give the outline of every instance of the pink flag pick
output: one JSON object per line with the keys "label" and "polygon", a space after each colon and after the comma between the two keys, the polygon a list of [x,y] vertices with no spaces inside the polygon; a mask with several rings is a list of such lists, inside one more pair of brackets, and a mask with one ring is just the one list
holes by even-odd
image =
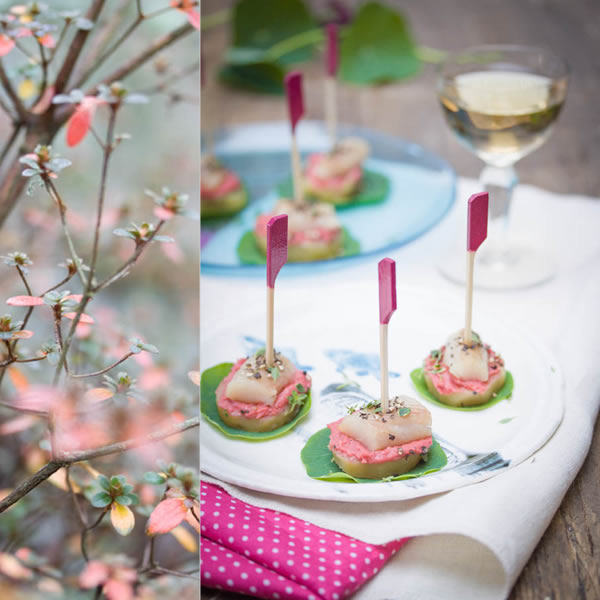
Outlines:
{"label": "pink flag pick", "polygon": [[271,218],[267,224],[267,283],[268,287],[274,288],[276,278],[280,270],[287,260],[288,228],[288,216],[284,214]]}
{"label": "pink flag pick", "polygon": [[396,292],[396,276],[395,261],[389,258],[384,258],[378,264],[379,286],[379,318],[381,324],[388,324],[392,315],[396,309],[397,305]]}
{"label": "pink flag pick", "polygon": [[302,88],[302,73],[299,71],[292,71],[286,75],[284,81],[288,105],[288,109],[292,132],[294,132],[297,123],[304,114],[304,108]]}
{"label": "pink flag pick", "polygon": [[475,252],[487,237],[488,210],[489,200],[489,196],[487,192],[481,192],[471,196],[468,201],[468,215],[467,238],[467,250],[470,252]]}
{"label": "pink flag pick", "polygon": [[330,24],[326,26],[327,47],[326,52],[327,70],[327,74],[332,77],[335,77],[338,67],[338,43],[337,26],[334,24]]}

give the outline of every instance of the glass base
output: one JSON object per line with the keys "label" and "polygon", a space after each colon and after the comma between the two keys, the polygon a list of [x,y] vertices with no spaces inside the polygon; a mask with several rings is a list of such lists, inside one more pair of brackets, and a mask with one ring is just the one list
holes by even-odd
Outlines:
{"label": "glass base", "polygon": [[[553,278],[556,273],[556,264],[553,258],[541,250],[524,242],[512,242],[501,246],[488,245],[489,239],[477,253],[475,261],[474,276],[474,287],[482,289],[506,290],[511,289],[520,289],[538,285]],[[438,262],[438,268],[443,275],[455,283],[465,284],[466,275],[466,250],[462,252],[456,251],[448,254]]]}

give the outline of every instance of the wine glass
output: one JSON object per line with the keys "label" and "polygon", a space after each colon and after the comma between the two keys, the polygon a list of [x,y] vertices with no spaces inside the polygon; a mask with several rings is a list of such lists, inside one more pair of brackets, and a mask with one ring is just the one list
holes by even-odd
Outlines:
{"label": "wine glass", "polygon": [[[477,287],[500,289],[523,288],[549,280],[555,274],[555,265],[551,256],[528,241],[519,241],[509,234],[508,219],[512,194],[518,180],[514,166],[516,162],[541,146],[549,137],[566,97],[568,74],[566,63],[550,51],[532,47],[512,45],[484,45],[466,49],[449,55],[440,68],[437,90],[446,121],[461,143],[483,160],[485,165],[480,177],[481,186],[490,194],[488,238],[477,254]],[[449,254],[439,265],[443,274],[456,281],[465,281],[464,255],[464,251]]]}

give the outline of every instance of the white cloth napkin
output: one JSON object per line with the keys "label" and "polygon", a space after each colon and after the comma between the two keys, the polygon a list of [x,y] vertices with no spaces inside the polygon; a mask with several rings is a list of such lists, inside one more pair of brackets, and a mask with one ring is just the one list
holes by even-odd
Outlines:
{"label": "white cloth napkin", "polygon": [[[579,196],[560,196],[525,184],[517,189],[511,220],[515,231],[538,238],[556,254],[560,274],[551,282],[526,290],[503,292],[476,291],[477,301],[538,336],[541,341],[554,351],[565,374],[565,417],[555,435],[532,457],[516,467],[489,480],[435,496],[410,501],[363,504],[344,504],[342,511],[337,503],[278,497],[218,482],[235,496],[260,507],[271,508],[372,543],[384,543],[400,537],[415,536],[382,571],[354,596],[362,600],[405,599],[497,599],[506,597],[553,516],[587,454],[600,402],[600,378],[596,364],[600,329],[600,316],[597,309],[600,292],[600,201]],[[456,236],[457,224],[466,212],[466,199],[479,188],[474,180],[460,179],[457,194],[458,200],[451,214],[439,225],[412,244],[388,254],[397,261],[397,280],[455,292],[459,289],[440,276],[435,268],[435,259]],[[202,286],[202,323],[206,323],[228,313],[227,297],[239,302],[241,288],[248,298],[263,291],[263,279],[226,279],[204,276]],[[327,274],[294,278],[298,288],[314,288],[339,281],[373,279],[373,267],[377,259]],[[217,297],[224,301],[217,303],[211,300]]]}

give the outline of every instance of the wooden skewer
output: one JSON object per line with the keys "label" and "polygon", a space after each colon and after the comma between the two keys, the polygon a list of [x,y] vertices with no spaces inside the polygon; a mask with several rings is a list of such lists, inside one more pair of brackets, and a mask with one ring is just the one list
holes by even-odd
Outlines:
{"label": "wooden skewer", "polygon": [[470,197],[468,203],[467,246],[466,298],[465,311],[465,325],[463,335],[463,342],[467,345],[472,344],[472,312],[474,267],[475,253],[487,236],[487,230],[489,197],[487,192],[481,192]]}
{"label": "wooden skewer", "polygon": [[465,324],[463,339],[465,344],[470,345],[472,340],[472,309],[473,287],[473,280],[474,266],[475,252],[469,251],[468,250],[467,255],[466,293]]}
{"label": "wooden skewer", "polygon": [[380,399],[383,413],[387,412],[389,407],[389,395],[388,346],[388,323],[396,309],[396,278],[395,261],[386,257],[378,263],[379,295],[380,346],[380,389],[381,395]]}

